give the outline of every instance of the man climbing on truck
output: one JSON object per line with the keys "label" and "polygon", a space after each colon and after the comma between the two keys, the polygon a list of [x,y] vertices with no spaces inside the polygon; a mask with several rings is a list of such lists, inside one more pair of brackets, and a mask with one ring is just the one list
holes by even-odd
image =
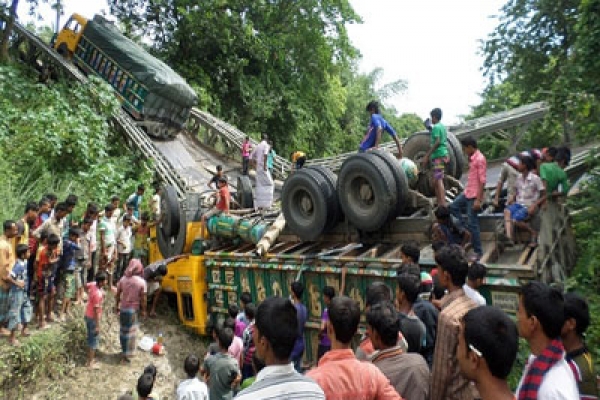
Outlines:
{"label": "man climbing on truck", "polygon": [[201,236],[204,240],[207,236],[206,231],[206,225],[209,219],[214,216],[219,215],[222,213],[228,214],[230,209],[231,196],[229,190],[226,176],[220,176],[218,183],[218,190],[217,195],[216,206],[202,216],[202,221]]}
{"label": "man climbing on truck", "polygon": [[402,146],[397,136],[396,132],[386,120],[380,115],[379,104],[377,101],[370,101],[365,110],[370,113],[370,122],[367,131],[360,144],[359,152],[363,152],[379,148],[383,131],[386,131],[396,143],[398,153],[397,155],[398,159],[402,159]]}

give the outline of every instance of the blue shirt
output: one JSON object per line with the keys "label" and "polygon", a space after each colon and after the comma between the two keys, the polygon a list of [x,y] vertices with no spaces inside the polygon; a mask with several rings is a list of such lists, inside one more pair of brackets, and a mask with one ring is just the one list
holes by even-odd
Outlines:
{"label": "blue shirt", "polygon": [[66,239],[63,243],[63,252],[61,258],[61,267],[66,269],[67,271],[72,272],[75,270],[75,252],[80,250],[80,247],[70,240]]}
{"label": "blue shirt", "polygon": [[360,147],[360,151],[363,152],[375,146],[377,136],[377,132],[380,127],[384,131],[389,133],[391,137],[396,137],[396,132],[380,114],[372,114],[367,132],[361,142]]}
{"label": "blue shirt", "polygon": [[25,291],[28,285],[27,278],[27,261],[18,259],[17,260],[12,270],[10,275],[13,280],[20,281],[24,281],[25,283],[24,288],[22,289],[15,285],[11,285],[11,291]]}
{"label": "blue shirt", "polygon": [[297,311],[298,331],[298,335],[295,342],[290,358],[293,360],[302,355],[305,347],[304,342],[304,329],[308,316],[306,307],[301,303],[295,303],[294,305]]}

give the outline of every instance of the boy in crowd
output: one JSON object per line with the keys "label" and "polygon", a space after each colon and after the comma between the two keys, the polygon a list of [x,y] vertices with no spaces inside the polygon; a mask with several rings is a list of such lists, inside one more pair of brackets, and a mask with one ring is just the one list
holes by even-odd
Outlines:
{"label": "boy in crowd", "polygon": [[12,241],[17,234],[17,228],[15,222],[11,220],[4,221],[3,228],[4,234],[0,238],[0,335],[7,336],[11,333],[5,327],[8,317],[9,293],[11,285],[9,281],[9,277],[16,260],[15,253]]}
{"label": "boy in crowd", "polygon": [[[243,354],[244,346],[242,338],[237,336],[234,332],[234,336],[232,342],[228,350],[229,354],[235,359],[238,365],[240,372],[243,365]],[[223,322],[223,327],[230,328],[233,332],[235,329],[236,320],[230,317]]]}
{"label": "boy in crowd", "polygon": [[531,349],[531,353],[516,391],[516,396],[518,400],[533,399],[576,399],[580,397],[573,373],[565,359],[565,351],[560,336],[564,321],[564,301],[561,292],[535,280],[524,285],[521,290],[517,315],[518,334],[527,341]]}
{"label": "boy in crowd", "polygon": [[240,320],[235,319],[239,313],[239,308],[238,306],[234,304],[230,304],[228,307],[228,313],[230,317],[234,320],[234,333],[236,336],[241,338],[246,327],[246,324]]}
{"label": "boy in crowd", "polygon": [[569,185],[568,178],[564,169],[569,164],[571,155],[569,148],[565,147],[557,149],[553,160],[542,164],[540,167],[540,177],[544,185],[546,198],[553,198],[567,194],[569,190]]}
{"label": "boy in crowd", "polygon": [[88,203],[87,207],[82,220],[90,219],[90,227],[86,235],[89,243],[89,252],[86,281],[89,282],[93,281],[97,270],[97,238],[98,218],[99,212],[98,205],[94,203]]}
{"label": "boy in crowd", "polygon": [[55,280],[55,273],[59,260],[59,249],[60,239],[58,235],[51,233],[46,240],[40,249],[37,265],[38,292],[40,296],[39,300],[37,316],[38,320],[38,329],[44,329],[47,327],[46,322],[54,322],[52,315],[52,311],[54,307],[54,302],[55,288],[54,284]]}
{"label": "boy in crowd", "polygon": [[30,302],[26,292],[27,284],[27,261],[29,257],[29,249],[27,244],[18,244],[16,250],[17,260],[7,280],[11,285],[9,292],[8,323],[8,330],[11,330],[9,341],[11,345],[17,346],[20,344],[16,338],[16,333],[20,326],[22,327],[21,336],[29,336],[27,326],[31,319],[32,310]]}
{"label": "boy in crowd", "polygon": [[240,297],[240,306],[241,308],[237,316],[236,315],[236,320],[243,322],[246,326],[249,324],[249,320],[245,313],[246,307],[248,304],[252,303],[252,298],[250,293],[248,292],[242,292],[241,296]]}
{"label": "boy in crowd", "polygon": [[[437,324],[439,313],[438,309],[429,301],[422,298],[420,294],[416,299],[413,305],[413,311],[419,319],[425,326],[426,330],[425,343],[421,350],[420,354],[424,357],[430,369],[432,367],[433,359],[433,354],[435,346],[437,329]],[[433,288],[433,278],[428,274],[431,281],[431,290],[426,291],[425,293],[430,293]],[[421,280],[421,290],[423,290],[423,280]]]}
{"label": "boy in crowd", "polygon": [[[210,180],[207,184],[207,185],[210,189],[214,189],[217,190],[219,185],[219,180],[223,175],[223,169],[222,165],[217,165],[216,168],[216,173]],[[214,183],[214,188],[213,186]]]}
{"label": "boy in crowd", "polygon": [[564,304],[565,320],[561,332],[562,341],[565,348],[567,361],[574,373],[578,385],[581,400],[597,400],[599,396],[597,383],[595,366],[592,354],[586,346],[584,339],[584,334],[590,324],[590,315],[588,303],[584,298],[577,294],[573,293],[568,293],[564,295]]}
{"label": "boy in crowd", "polygon": [[231,198],[228,186],[227,179],[225,176],[220,176],[218,183],[218,189],[216,203],[215,207],[206,213],[202,215],[202,220],[201,237],[204,239],[208,238],[206,233],[207,229],[206,225],[208,221],[211,217],[219,215],[222,213],[229,214]]}
{"label": "boy in crowd", "polygon": [[396,299],[398,309],[399,323],[399,329],[406,340],[408,344],[408,352],[416,353],[420,353],[426,341],[426,327],[419,319],[414,312],[413,305],[419,295],[420,281],[417,277],[409,273],[404,273],[397,276]]}
{"label": "boy in crowd", "polygon": [[400,250],[400,255],[402,262],[397,272],[397,276],[403,273],[408,273],[418,277],[420,277],[420,265],[419,267],[420,252],[419,248],[415,242],[411,242],[403,245]]}
{"label": "boy in crowd", "polygon": [[78,288],[77,301],[79,304],[83,304],[85,286],[88,281],[89,272],[93,271],[92,260],[92,241],[96,240],[92,236],[91,228],[94,222],[91,219],[86,217],[82,220],[80,241],[81,253],[81,258],[80,262],[81,266],[81,272],[80,287]]}
{"label": "boy in crowd", "polygon": [[456,226],[453,221],[449,208],[445,206],[438,206],[435,211],[434,214],[436,218],[436,222],[432,226],[432,241],[436,242],[440,241],[446,244],[455,244],[459,245],[464,249],[471,239],[471,235],[468,230]]}
{"label": "boy in crowd", "polygon": [[198,379],[198,374],[200,367],[200,362],[198,357],[190,353],[186,358],[184,362],[184,368],[187,378],[180,383],[177,388],[177,400],[209,400],[209,395],[207,385]]}
{"label": "boy in crowd", "polygon": [[308,316],[307,310],[301,299],[304,291],[304,285],[299,281],[293,281],[291,287],[292,301],[297,312],[298,328],[298,335],[291,356],[292,361],[296,370],[300,373],[302,372],[302,358],[304,351],[304,329]]}
{"label": "boy in crowd", "polygon": [[254,354],[256,349],[254,339],[254,325],[255,311],[256,309],[254,303],[248,303],[245,308],[245,313],[248,323],[245,329],[242,337],[244,345],[243,361],[242,372],[242,376],[243,380],[254,376],[254,372],[252,366],[252,358]]}
{"label": "boy in crowd", "polygon": [[357,331],[360,318],[360,308],[357,302],[345,296],[338,296],[332,300],[329,310],[328,332],[332,343],[332,349],[320,359],[318,367],[309,371],[306,375],[315,380],[323,390],[328,400],[357,399],[402,399],[391,385],[389,381],[377,367],[369,363],[361,362],[355,358],[351,348],[351,341]]}
{"label": "boy in crowd", "polygon": [[106,271],[108,278],[108,283],[109,287],[113,287],[113,275],[117,252],[116,249],[116,227],[112,221],[112,216],[114,211],[114,207],[112,204],[108,204],[105,208],[104,215],[101,219],[99,225],[99,233],[101,254],[100,263],[100,269]]}
{"label": "boy in crowd", "polygon": [[154,383],[154,378],[151,374],[145,373],[140,376],[138,380],[136,388],[138,395],[138,400],[155,400],[151,395],[153,389]]}
{"label": "boy in crowd", "polygon": [[406,399],[415,400],[429,400],[430,371],[422,355],[411,353],[406,353],[397,345],[398,329],[400,322],[399,316],[391,302],[383,302],[374,306],[366,313],[367,331],[377,351],[371,361],[388,379],[397,392]]}
{"label": "boy in crowd", "polygon": [[217,328],[216,334],[219,347],[219,352],[215,355],[206,359],[201,371],[205,378],[209,383],[209,398],[214,399],[218,399],[229,400],[233,398],[233,389],[241,380],[241,375],[239,369],[238,362],[227,352],[233,340],[234,336],[233,330],[227,327]]}
{"label": "boy in crowd", "polygon": [[485,157],[478,148],[477,142],[472,136],[461,139],[462,148],[469,158],[469,171],[467,184],[463,193],[456,197],[449,207],[451,214],[457,222],[458,229],[464,229],[464,223],[462,214],[465,210],[468,218],[468,229],[471,235],[471,242],[475,253],[474,257],[477,261],[482,257],[483,253],[480,236],[480,227],[477,215],[482,209],[485,193],[487,162]]}
{"label": "boy in crowd", "polygon": [[244,175],[248,175],[248,170],[250,162],[250,155],[252,148],[251,142],[250,141],[250,137],[246,136],[243,143],[242,144],[241,148],[242,162],[242,174]]}
{"label": "boy in crowd", "polygon": [[383,131],[387,132],[392,138],[396,145],[398,159],[401,159],[403,155],[402,145],[395,130],[392,127],[380,114],[379,103],[376,101],[371,101],[366,105],[366,110],[370,116],[368,129],[359,146],[359,152],[364,152],[373,149],[378,149],[381,142]]}
{"label": "boy in crowd", "polygon": [[[89,245],[86,239],[86,234],[83,230],[85,223],[81,223],[82,228],[76,228],[79,234],[78,241],[79,250],[75,251],[74,256],[75,267],[74,268],[74,286],[75,294],[73,299],[75,304],[83,304],[83,289],[86,283],[85,278],[87,274],[85,263],[86,263],[86,257],[89,252],[89,247],[87,253],[85,247]],[[89,223],[87,228],[89,231]]]}
{"label": "boy in crowd", "polygon": [[143,265],[148,264],[149,246],[148,242],[150,237],[150,228],[156,224],[153,222],[149,222],[150,218],[148,213],[144,212],[141,217],[141,221],[139,225],[135,226],[132,230],[134,237],[133,258],[139,258]]}
{"label": "boy in crowd", "polygon": [[145,185],[141,184],[137,186],[137,191],[129,196],[124,206],[125,210],[127,206],[131,206],[133,209],[133,214],[135,218],[139,218],[140,213],[139,212],[145,190]]}
{"label": "boy in crowd", "polygon": [[126,214],[123,217],[121,226],[117,230],[117,250],[118,254],[117,265],[115,272],[115,282],[117,282],[123,274],[128,264],[132,248],[131,237],[132,237],[131,216]]}
{"label": "boy in crowd", "polygon": [[433,167],[433,173],[434,185],[438,206],[446,206],[444,183],[443,184],[445,166],[449,161],[449,157],[447,135],[446,127],[440,122],[442,117],[442,110],[439,108],[434,108],[430,113],[431,120],[426,120],[425,124],[431,135],[431,146],[423,158],[422,163],[422,168],[427,168],[430,161]]}
{"label": "boy in crowd", "polygon": [[120,200],[120,196],[113,196],[112,195],[110,204],[114,207],[114,210],[111,219],[113,223],[116,227],[119,227],[121,218]]}
{"label": "boy in crowd", "polygon": [[[365,299],[365,312],[369,310],[374,305],[384,301],[391,302],[393,298],[392,289],[380,281],[377,281],[372,283],[367,287]],[[368,361],[375,350],[369,336],[365,333],[362,337],[355,354],[357,359],[361,361]],[[400,345],[404,351],[408,350],[408,344],[400,331],[398,334],[398,345]]]}
{"label": "boy in crowd", "polygon": [[70,311],[71,299],[76,298],[76,288],[75,277],[74,275],[77,261],[75,255],[82,249],[79,245],[79,240],[81,232],[79,228],[70,228],[68,239],[63,240],[63,252],[61,258],[61,273],[63,277],[60,282],[62,286],[61,290],[64,295],[61,308],[61,314],[58,319],[64,320],[68,317],[70,317]]}
{"label": "boy in crowd", "polygon": [[476,393],[472,392],[471,383],[461,375],[456,359],[456,348],[458,340],[458,327],[463,316],[470,310],[478,306],[464,293],[463,287],[468,271],[468,264],[463,250],[458,245],[448,245],[437,251],[435,255],[435,260],[438,267],[438,274],[441,285],[447,289],[448,293],[441,300],[441,311],[439,315],[432,373],[432,385],[431,400],[460,400],[477,398]]}
{"label": "boy in crowd", "polygon": [[298,329],[295,308],[289,300],[279,297],[270,297],[261,302],[258,308],[255,328],[253,334],[256,344],[256,355],[267,365],[257,374],[255,383],[237,395],[236,400],[249,400],[262,399],[281,400],[293,398],[298,398],[316,400],[325,399],[323,392],[314,381],[296,372],[291,363],[291,354],[297,335]]}
{"label": "boy in crowd", "polygon": [[88,294],[88,301],[86,307],[85,315],[84,319],[86,324],[87,332],[88,358],[86,366],[97,370],[99,367],[95,360],[95,353],[98,347],[100,330],[100,326],[102,311],[102,305],[104,298],[103,288],[105,287],[107,280],[107,275],[103,272],[101,272],[96,275],[95,282],[90,282],[86,284],[86,290]]}
{"label": "boy in crowd", "polygon": [[160,220],[161,216],[161,198],[162,188],[160,185],[156,184],[154,189],[154,193],[151,199],[150,206],[153,221],[157,222],[157,224]]}
{"label": "boy in crowd", "polygon": [[466,313],[459,326],[458,343],[456,350],[456,356],[462,374],[468,379],[474,381],[482,400],[513,400],[514,396],[507,383],[507,379],[517,355],[518,347],[518,334],[516,325],[503,311],[495,307],[482,306],[471,310]]}
{"label": "boy in crowd", "polygon": [[327,323],[329,320],[328,312],[328,308],[332,300],[335,296],[335,289],[330,286],[325,286],[322,292],[324,307],[321,318],[321,323],[318,336],[319,336],[318,355],[318,362],[325,353],[331,349],[331,342],[329,337],[327,334]]}
{"label": "boy in crowd", "polygon": [[463,285],[463,289],[466,295],[472,299],[478,306],[482,306],[486,305],[486,299],[480,294],[479,289],[482,285],[487,273],[487,269],[486,266],[478,262],[473,262],[469,268],[467,276],[467,282]]}

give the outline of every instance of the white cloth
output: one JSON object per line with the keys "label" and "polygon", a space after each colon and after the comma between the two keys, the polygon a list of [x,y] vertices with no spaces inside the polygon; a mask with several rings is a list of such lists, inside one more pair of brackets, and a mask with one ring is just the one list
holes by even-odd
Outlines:
{"label": "white cloth", "polygon": [[270,148],[266,141],[262,140],[259,144],[253,151],[250,158],[256,161],[256,183],[254,204],[256,208],[270,208],[273,202],[274,184],[269,170],[264,168],[265,156],[269,153]]}
{"label": "white cloth", "polygon": [[183,380],[179,385],[177,389],[177,400],[208,400],[208,388],[206,384],[202,382],[197,378]]}
{"label": "white cloth", "polygon": [[121,209],[117,208],[115,208],[111,217],[111,221],[118,229],[121,224],[120,223]]}
{"label": "white cloth", "polygon": [[151,199],[151,206],[152,212],[157,218],[160,217],[160,200],[161,202],[160,195],[158,194],[154,194]]}
{"label": "white cloth", "polygon": [[[538,400],[579,400],[579,391],[572,371],[565,360],[563,354],[563,358],[552,367],[544,376],[538,392]],[[518,398],[523,379],[536,357],[534,355],[530,355],[528,362],[525,368],[515,395]]]}
{"label": "white cloth", "polygon": [[466,295],[470,298],[479,306],[485,306],[486,304],[486,299],[477,291],[473,289],[465,283],[463,286],[463,289]]}
{"label": "white cloth", "polygon": [[117,229],[117,248],[119,253],[124,254],[130,254],[132,247],[131,239],[132,235],[132,230],[131,226],[126,227],[122,226]]}
{"label": "white cloth", "polygon": [[254,384],[240,392],[235,400],[249,400],[268,399],[273,400],[296,399],[307,399],[316,400],[321,399],[325,400],[325,396],[322,390],[315,381],[310,378],[295,371],[292,363],[284,365],[275,365],[267,366],[258,373]]}

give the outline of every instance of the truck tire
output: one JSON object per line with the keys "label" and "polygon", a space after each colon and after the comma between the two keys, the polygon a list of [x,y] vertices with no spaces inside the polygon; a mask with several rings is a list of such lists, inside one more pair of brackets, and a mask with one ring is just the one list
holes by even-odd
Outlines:
{"label": "truck tire", "polygon": [[161,196],[161,219],[159,227],[167,238],[175,235],[178,233],[180,226],[180,206],[177,195],[176,189],[172,186],[169,185],[164,187]]}
{"label": "truck tire", "polygon": [[462,146],[460,142],[456,136],[452,132],[447,132],[448,142],[454,153],[455,161],[455,169],[453,177],[458,180],[460,180],[465,169],[465,163],[466,161],[462,150]]}
{"label": "truck tire", "polygon": [[336,226],[341,219],[343,214],[342,213],[337,192],[337,176],[329,169],[323,166],[310,166],[303,169],[311,173],[315,173],[319,175],[324,179],[326,195],[328,206],[328,210],[327,214],[328,218],[325,231],[328,231]]}
{"label": "truck tire", "polygon": [[253,197],[253,189],[251,179],[247,176],[243,175],[238,177],[237,182],[237,200],[240,205],[242,209],[250,208],[254,208]]}
{"label": "truck tire", "polygon": [[185,213],[181,212],[178,224],[179,228],[175,235],[167,236],[163,230],[159,226],[157,229],[157,240],[160,252],[164,258],[172,257],[178,255],[183,254],[186,241],[187,223]]}
{"label": "truck tire", "polygon": [[343,162],[338,177],[338,194],[341,206],[347,218],[357,229],[369,232],[377,231],[387,222],[391,214],[395,210],[398,194],[394,177],[384,161],[374,154],[362,153],[350,156]]}
{"label": "truck tire", "polygon": [[409,189],[408,181],[398,159],[388,152],[384,150],[378,150],[370,152],[377,156],[387,164],[394,178],[398,192],[396,206],[390,217],[394,218],[402,214],[408,201]]}
{"label": "truck tire", "polygon": [[309,171],[301,169],[288,177],[283,185],[281,199],[281,206],[287,225],[291,231],[305,241],[315,241],[324,231],[328,221],[328,200],[326,190],[327,183],[324,178],[314,171]]}
{"label": "truck tire", "polygon": [[[424,156],[430,147],[430,136],[429,132],[418,132],[407,138],[403,145],[403,155],[408,158],[414,161],[420,169],[422,169],[421,162]],[[448,145],[448,155],[449,161],[445,167],[445,173],[454,176],[456,173],[456,157],[452,147]],[[431,163],[424,169],[427,170],[431,169]]]}

